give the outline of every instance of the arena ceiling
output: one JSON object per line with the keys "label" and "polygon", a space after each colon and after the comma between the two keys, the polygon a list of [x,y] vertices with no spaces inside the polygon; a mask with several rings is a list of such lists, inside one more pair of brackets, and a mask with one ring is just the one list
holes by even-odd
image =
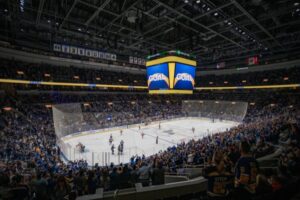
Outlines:
{"label": "arena ceiling", "polygon": [[0,0],[1,11],[1,30],[0,34],[1,40],[41,49],[49,50],[53,42],[58,42],[91,47],[127,55],[135,55],[143,57],[161,51],[178,49],[196,55],[201,64],[209,64],[222,61],[231,62],[243,60],[251,55],[270,56],[284,58],[294,54],[299,56],[300,46],[300,10],[300,0],[4,0]]}

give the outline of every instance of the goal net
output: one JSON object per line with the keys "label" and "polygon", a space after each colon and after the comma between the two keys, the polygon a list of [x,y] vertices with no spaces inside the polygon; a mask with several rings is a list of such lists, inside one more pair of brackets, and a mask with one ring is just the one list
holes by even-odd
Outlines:
{"label": "goal net", "polygon": [[194,117],[203,117],[215,119],[227,120],[241,122],[244,118],[247,112],[248,103],[246,102],[239,102],[223,101],[201,100],[184,100],[182,103],[182,112],[183,112],[185,116]]}

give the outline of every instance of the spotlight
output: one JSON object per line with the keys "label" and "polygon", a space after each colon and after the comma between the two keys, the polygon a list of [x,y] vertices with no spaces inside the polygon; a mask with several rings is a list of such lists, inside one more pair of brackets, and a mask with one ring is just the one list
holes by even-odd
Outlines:
{"label": "spotlight", "polygon": [[184,0],[184,3],[188,3],[189,1],[188,0]]}
{"label": "spotlight", "polygon": [[228,25],[231,25],[231,22],[228,22]]}
{"label": "spotlight", "polygon": [[206,4],[204,4],[203,3],[202,8],[205,8],[206,6]]}
{"label": "spotlight", "polygon": [[210,8],[208,6],[207,11],[210,11]]}
{"label": "spotlight", "polygon": [[298,7],[296,10],[296,12],[299,12],[300,10]]}
{"label": "spotlight", "polygon": [[83,29],[79,28],[76,30],[80,31]]}
{"label": "spotlight", "polygon": [[299,4],[299,2],[295,2],[294,5],[294,6],[298,6]]}
{"label": "spotlight", "polygon": [[202,2],[199,0],[196,1],[197,5],[198,4]]}
{"label": "spotlight", "polygon": [[215,11],[214,16],[218,16],[218,13],[216,12]]}
{"label": "spotlight", "polygon": [[48,23],[51,23],[51,20],[47,20]]}
{"label": "spotlight", "polygon": [[243,35],[245,35],[245,32],[242,32]]}
{"label": "spotlight", "polygon": [[8,12],[8,10],[6,9],[4,9],[4,12]]}

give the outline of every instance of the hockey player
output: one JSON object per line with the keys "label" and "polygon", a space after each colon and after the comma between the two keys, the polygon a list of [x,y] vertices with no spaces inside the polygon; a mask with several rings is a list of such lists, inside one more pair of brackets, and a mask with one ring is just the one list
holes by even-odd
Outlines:
{"label": "hockey player", "polygon": [[123,130],[121,128],[120,133],[121,137],[122,136]]}
{"label": "hockey player", "polygon": [[114,155],[114,151],[115,147],[114,144],[112,144],[111,149],[112,155]]}
{"label": "hockey player", "polygon": [[161,129],[161,124],[160,122],[158,128]]}
{"label": "hockey player", "polygon": [[193,135],[195,131],[195,128],[193,126],[192,129]]}
{"label": "hockey player", "polygon": [[156,144],[158,144],[158,135],[156,138]]}
{"label": "hockey player", "polygon": [[141,135],[143,140],[145,134],[142,132]]}
{"label": "hockey player", "polygon": [[120,143],[118,146],[118,155],[122,155],[122,147]]}
{"label": "hockey player", "polygon": [[110,146],[112,144],[113,140],[112,134],[111,136],[110,134],[109,142]]}

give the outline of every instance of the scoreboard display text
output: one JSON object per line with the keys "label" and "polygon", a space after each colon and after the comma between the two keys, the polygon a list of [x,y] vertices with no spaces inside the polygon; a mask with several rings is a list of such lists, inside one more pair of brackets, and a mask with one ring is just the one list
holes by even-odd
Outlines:
{"label": "scoreboard display text", "polygon": [[196,62],[191,60],[175,56],[170,56],[162,58],[146,62],[147,70],[147,82],[150,95],[151,94],[192,94],[194,89],[195,81],[195,70]]}

